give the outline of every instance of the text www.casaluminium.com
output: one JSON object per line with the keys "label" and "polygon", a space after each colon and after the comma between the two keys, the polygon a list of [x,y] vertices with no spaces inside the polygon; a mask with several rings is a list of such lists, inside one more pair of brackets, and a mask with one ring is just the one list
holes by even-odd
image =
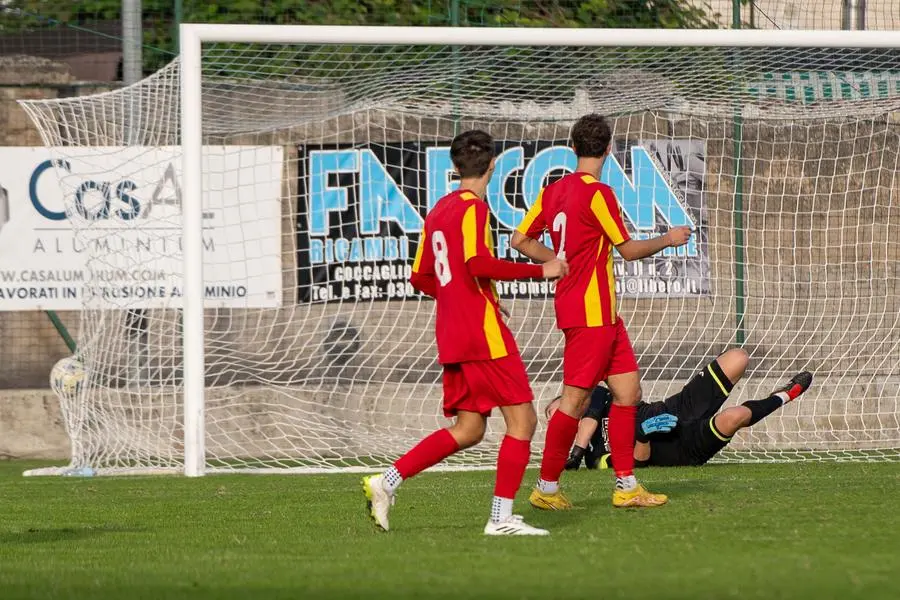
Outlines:
{"label": "text www.casaluminium.com", "polygon": [[165,280],[168,276],[165,271],[141,269],[135,270],[118,269],[104,270],[85,270],[76,269],[72,270],[0,270],[0,281],[7,283],[88,282],[141,282]]}

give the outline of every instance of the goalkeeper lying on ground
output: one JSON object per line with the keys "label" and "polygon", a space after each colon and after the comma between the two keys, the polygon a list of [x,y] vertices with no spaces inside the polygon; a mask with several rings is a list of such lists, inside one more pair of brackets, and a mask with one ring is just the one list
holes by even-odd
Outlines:
{"label": "goalkeeper lying on ground", "polygon": [[[718,412],[734,386],[742,377],[748,363],[748,354],[743,349],[729,349],[696,375],[677,393],[661,402],[639,402],[636,423],[636,441],[634,453],[636,466],[680,466],[704,464],[729,443],[733,435],[742,428],[752,426],[785,404],[795,399],[810,387],[813,376],[807,371],[796,375],[784,386],[765,399],[748,401]],[[592,395],[590,406],[580,422],[574,446],[566,466],[568,470],[578,469],[583,459],[588,468],[609,467],[609,450],[606,425],[612,396],[606,387],[597,386]],[[548,418],[554,413],[560,400],[556,399],[545,409]]]}

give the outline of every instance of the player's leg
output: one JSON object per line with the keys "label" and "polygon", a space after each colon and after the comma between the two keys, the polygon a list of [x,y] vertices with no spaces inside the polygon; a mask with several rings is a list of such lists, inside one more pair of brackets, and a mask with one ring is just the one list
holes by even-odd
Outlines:
{"label": "player's leg", "polygon": [[633,489],[638,485],[634,477],[634,456],[637,406],[642,396],[638,370],[628,372],[611,375],[607,379],[607,384],[613,396],[613,401],[609,411],[608,432],[611,460],[615,472],[617,489]]}
{"label": "player's leg", "polygon": [[420,473],[458,451],[478,444],[483,437],[486,427],[486,416],[477,412],[458,410],[453,426],[438,430],[425,438],[395,462],[385,473],[385,487],[392,495],[403,481]]}
{"label": "player's leg", "polygon": [[549,531],[530,526],[518,515],[514,515],[512,511],[515,496],[519,489],[530,458],[530,444],[536,427],[537,419],[533,404],[529,403],[499,407],[506,423],[506,432],[499,450],[495,486],[490,519],[485,527],[484,533],[488,535],[548,535]]}
{"label": "player's leg", "polygon": [[433,432],[400,458],[382,474],[363,478],[363,487],[372,518],[379,527],[386,531],[389,529],[388,513],[394,502],[394,496],[403,481],[438,463],[458,451],[476,444],[482,439],[486,426],[486,416],[481,409],[478,397],[467,381],[462,364],[444,365],[443,381],[444,393],[444,414],[448,417],[456,415],[455,423],[450,427]]}
{"label": "player's leg", "polygon": [[714,383],[713,393],[695,393],[695,400],[699,400],[703,404],[705,399],[705,407],[700,407],[698,418],[706,420],[713,416],[721,408],[731,391],[743,376],[749,363],[749,356],[743,348],[731,348],[718,357],[707,367],[707,371]]}
{"label": "player's leg", "polygon": [[613,396],[613,402],[609,413],[608,432],[611,460],[616,476],[615,490],[613,494],[613,505],[618,507],[658,506],[667,503],[667,496],[660,494],[652,494],[639,484],[634,475],[634,453],[637,406],[642,396],[638,367],[632,346],[621,318],[617,324],[617,336],[614,346],[607,379],[607,384]]}
{"label": "player's leg", "polygon": [[559,489],[559,480],[578,430],[579,421],[588,406],[592,390],[603,377],[608,369],[612,344],[615,337],[614,326],[572,328],[564,331],[566,341],[563,360],[563,391],[558,408],[548,422],[538,484],[529,498],[532,505],[539,509],[558,510],[570,509],[572,505]]}
{"label": "player's leg", "polygon": [[559,488],[559,480],[567,462],[569,453],[578,431],[580,416],[586,411],[592,389],[565,384],[559,407],[553,414],[548,423],[538,482],[529,499],[532,505],[537,508],[549,510],[566,510],[573,506]]}
{"label": "player's leg", "polygon": [[722,436],[730,438],[741,429],[754,425],[789,402],[794,400],[807,390],[812,384],[812,374],[808,372],[801,372],[793,377],[786,385],[780,388],[764,399],[747,401],[736,407],[731,407],[719,413],[713,417],[713,424],[715,428]]}
{"label": "player's leg", "polygon": [[483,533],[489,535],[547,535],[548,531],[529,526],[520,516],[512,514],[514,498],[520,486],[530,458],[530,446],[537,423],[532,392],[524,363],[518,353],[494,360],[467,363],[464,367],[467,384],[478,391],[472,395],[482,415],[488,415],[494,407],[500,409],[506,424],[506,434],[501,443],[498,455],[495,488],[490,517]]}
{"label": "player's leg", "polygon": [[[724,438],[729,439],[741,429],[748,426],[752,417],[752,411],[744,405],[727,408],[712,417],[712,427],[717,434]],[[781,405],[779,397],[779,406]]]}
{"label": "player's leg", "polygon": [[749,363],[749,354],[742,348],[731,348],[720,355],[716,360],[722,372],[734,386],[743,376]]}
{"label": "player's leg", "polygon": [[[574,445],[571,450],[564,468],[566,470],[577,470],[580,466],[583,459],[587,459],[586,453],[599,424],[598,418],[592,417],[590,407],[587,412],[579,422]],[[554,399],[545,409],[545,415],[548,421],[552,418],[555,413],[559,408],[561,396]]]}
{"label": "player's leg", "polygon": [[475,445],[482,439],[486,426],[486,417],[476,412],[459,411],[455,422],[451,427],[437,430],[425,438],[400,458],[382,474],[364,478],[363,485],[371,516],[377,525],[385,531],[389,530],[388,513],[394,502],[395,493],[403,482],[436,464],[458,451]]}
{"label": "player's leg", "polygon": [[677,416],[681,422],[697,420],[707,421],[718,412],[729,396],[733,388],[742,377],[750,360],[745,350],[738,348],[732,348],[723,353],[713,361],[704,367],[678,392],[665,400],[666,411]]}
{"label": "player's leg", "polygon": [[707,419],[686,423],[676,441],[676,446],[668,457],[657,456],[657,443],[652,444],[653,464],[674,465],[703,465],[729,444],[733,436],[742,428],[751,426],[785,404],[797,398],[810,387],[812,379],[811,373],[803,372],[793,377],[788,384],[776,391],[766,399],[749,401],[740,406],[730,407]]}

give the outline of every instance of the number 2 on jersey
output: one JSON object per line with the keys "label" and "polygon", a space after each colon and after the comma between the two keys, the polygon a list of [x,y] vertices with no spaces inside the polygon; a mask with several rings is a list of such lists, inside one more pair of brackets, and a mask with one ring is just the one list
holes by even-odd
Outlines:
{"label": "number 2 on jersey", "polygon": [[431,238],[432,249],[435,257],[434,268],[437,279],[442,287],[447,285],[452,279],[452,275],[448,259],[448,251],[446,239],[443,233],[439,230],[433,232]]}
{"label": "number 2 on jersey", "polygon": [[553,223],[553,231],[558,233],[560,237],[559,250],[557,253],[557,258],[561,260],[566,260],[565,244],[566,236],[566,224],[567,218],[565,212],[559,212],[555,217]]}

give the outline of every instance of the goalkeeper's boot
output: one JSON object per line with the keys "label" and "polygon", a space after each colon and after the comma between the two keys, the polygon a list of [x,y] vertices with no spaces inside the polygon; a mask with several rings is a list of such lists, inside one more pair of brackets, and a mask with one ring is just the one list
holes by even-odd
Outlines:
{"label": "goalkeeper's boot", "polygon": [[383,482],[384,479],[382,475],[375,475],[363,478],[362,482],[366,500],[366,504],[369,515],[376,525],[381,529],[385,531],[389,531],[389,522],[388,517],[390,509],[393,505],[395,500],[395,496],[384,489]]}
{"label": "goalkeeper's boot", "polygon": [[534,507],[543,510],[570,510],[573,506],[566,496],[560,491],[553,493],[543,493],[539,488],[534,488],[529,497],[529,502]]}
{"label": "goalkeeper's boot", "polygon": [[793,376],[786,385],[774,391],[772,395],[783,393],[788,396],[788,401],[794,400],[808,389],[811,385],[813,378],[812,374],[808,371],[804,371]]}
{"label": "goalkeeper's boot", "polygon": [[489,520],[485,527],[484,532],[485,535],[494,536],[519,535],[536,536],[545,536],[549,535],[549,531],[531,526],[524,522],[523,517],[519,515],[511,515],[503,521],[496,522]]}
{"label": "goalkeeper's boot", "polygon": [[668,499],[666,495],[652,493],[639,484],[629,490],[616,489],[613,493],[612,498],[613,506],[617,508],[642,507],[656,507],[667,503]]}

